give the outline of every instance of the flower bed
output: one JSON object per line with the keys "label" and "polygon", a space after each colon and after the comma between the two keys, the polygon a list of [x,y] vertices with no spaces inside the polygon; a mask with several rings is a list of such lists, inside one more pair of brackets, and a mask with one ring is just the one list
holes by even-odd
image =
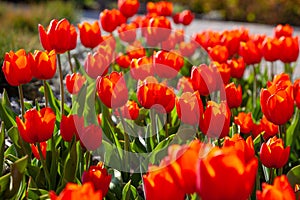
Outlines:
{"label": "flower bed", "polygon": [[[135,16],[139,6],[139,1],[119,0],[117,9],[102,11],[94,23],[82,22],[75,27],[66,19],[53,19],[48,26],[38,25],[39,37],[44,50],[27,52],[23,49],[6,53],[2,67],[7,82],[19,89],[21,114],[13,112],[6,90],[1,96],[0,113],[1,122],[0,155],[1,162],[0,197],[6,199],[49,199],[76,199],[80,198],[107,199],[270,199],[295,199],[300,184],[299,169],[299,110],[300,106],[299,93],[300,81],[294,72],[299,53],[298,37],[293,35],[293,28],[287,24],[274,27],[274,36],[252,35],[247,29],[241,28],[219,32],[210,30],[195,33],[190,37],[185,37],[184,28],[194,20],[194,15],[188,10],[173,14],[171,2],[148,3],[146,16]],[[33,77],[44,84],[38,89],[44,96],[44,102],[24,102],[23,86],[30,83]],[[55,96],[49,82],[57,73],[59,77],[60,95]],[[72,55],[72,49],[83,48],[84,61]],[[69,74],[63,74],[63,68],[70,67]],[[175,24],[181,25],[182,29],[171,29]],[[68,96],[72,97],[70,102],[65,100]],[[68,61],[62,66],[63,58]]]}

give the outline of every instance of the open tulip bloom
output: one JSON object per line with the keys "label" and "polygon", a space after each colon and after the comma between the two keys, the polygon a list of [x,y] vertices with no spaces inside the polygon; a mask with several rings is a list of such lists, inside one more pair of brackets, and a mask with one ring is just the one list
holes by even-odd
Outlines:
{"label": "open tulip bloom", "polygon": [[[52,19],[48,26],[37,25],[38,34],[43,50],[27,51],[23,49],[7,52],[3,57],[2,72],[9,85],[18,87],[20,112],[5,89],[0,96],[0,192],[0,199],[107,199],[188,200],[195,199],[210,200],[299,199],[300,170],[300,76],[297,72],[296,62],[299,54],[299,41],[291,25],[277,25],[273,35],[254,34],[242,27],[224,31],[202,30],[185,36],[186,26],[195,22],[195,15],[189,9],[174,13],[174,4],[168,1],[146,2],[146,15],[137,15],[141,5],[138,0],[118,0],[117,8],[103,9],[96,20],[81,22],[76,26],[66,19]],[[41,98],[29,99],[29,89],[38,86]],[[62,62],[65,55],[67,62]]]}

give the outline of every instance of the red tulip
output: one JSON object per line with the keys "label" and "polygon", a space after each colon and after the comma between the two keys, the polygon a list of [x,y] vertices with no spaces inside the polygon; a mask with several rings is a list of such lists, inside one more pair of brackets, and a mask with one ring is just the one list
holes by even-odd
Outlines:
{"label": "red tulip", "polygon": [[222,63],[226,62],[229,56],[228,50],[226,46],[217,45],[213,47],[209,47],[208,49],[208,53],[210,57],[213,60],[211,61],[216,61],[220,63]]}
{"label": "red tulip", "polygon": [[267,119],[264,115],[260,121],[261,127],[264,132],[263,137],[266,141],[267,140],[271,137],[275,136],[278,132],[278,125],[276,125],[269,121]]}
{"label": "red tulip", "polygon": [[76,140],[79,140],[79,136],[78,132],[82,130],[84,126],[84,118],[74,114],[67,116],[63,115],[60,124],[60,134],[62,137],[64,141],[71,142],[73,137],[76,136]]}
{"label": "red tulip", "polygon": [[245,141],[239,134],[235,134],[231,137],[233,138],[229,138],[227,135],[224,139],[223,147],[233,147],[237,150],[239,150],[243,152],[245,157],[245,162],[247,163],[251,161],[255,156],[254,144],[251,136],[247,137],[247,138]]}
{"label": "red tulip", "polygon": [[286,123],[292,116],[294,111],[293,87],[292,85],[282,85],[286,83],[283,80],[277,83],[276,78],[276,76],[274,80],[272,83],[268,83],[268,86],[269,85],[267,89],[262,89],[261,92],[261,99],[260,97],[261,107],[262,111],[268,120],[277,125],[281,125]]}
{"label": "red tulip", "polygon": [[297,61],[299,54],[299,44],[298,37],[286,37],[282,36],[280,39],[279,37],[281,53],[280,54],[280,60],[285,63],[289,63]]}
{"label": "red tulip", "polygon": [[246,65],[245,67],[245,64],[244,59],[241,57],[237,59],[234,58],[230,60],[227,61],[227,63],[230,68],[230,74],[232,78],[242,79],[241,78],[243,77]]}
{"label": "red tulip", "polygon": [[168,38],[167,40],[161,42],[161,49],[165,51],[170,51],[175,50],[176,45],[177,43],[177,39],[175,33],[171,33]]}
{"label": "red tulip", "polygon": [[258,46],[253,42],[255,41],[250,40],[246,42],[242,42],[240,43],[239,54],[242,58],[243,57],[245,63],[248,65],[256,64],[261,62],[262,56],[261,51]]}
{"label": "red tulip", "polygon": [[[197,183],[198,193],[202,200],[221,199],[225,200],[240,199],[248,199],[250,195],[255,182],[256,175],[258,166],[258,162],[256,158],[252,158],[251,160],[246,163],[245,161],[244,154],[233,147],[224,147],[221,149],[215,146],[209,153],[205,158],[199,160],[197,178],[198,182]],[[228,180],[230,180],[230,184],[228,184]]]}
{"label": "red tulip", "polygon": [[182,76],[184,77],[179,78],[177,86],[177,90],[184,92],[182,93],[186,92],[190,92],[193,93],[194,91],[191,79],[188,77],[186,77]]}
{"label": "red tulip", "polygon": [[196,44],[195,43],[191,41],[192,42],[180,42],[179,45],[179,51],[182,56],[188,57],[192,56],[195,52],[197,48]]}
{"label": "red tulip", "polygon": [[274,136],[267,141],[267,143],[264,142],[261,147],[260,152],[260,158],[263,165],[269,168],[280,168],[284,166],[287,162],[289,157],[290,152],[290,148],[289,146],[285,148],[284,149],[284,144],[281,138],[278,139],[276,136]]}
{"label": "red tulip", "polygon": [[103,199],[103,196],[101,191],[95,191],[92,183],[86,183],[82,185],[78,185],[74,183],[67,183],[66,187],[63,190],[58,196],[52,191],[49,192],[50,199],[53,200],[67,200],[71,199],[90,200],[96,200]]}
{"label": "red tulip", "polygon": [[103,77],[99,76],[97,79],[96,88],[97,86],[97,92],[99,97],[103,104],[107,106],[109,108],[117,108],[122,106],[127,103],[128,97],[128,89],[127,89],[125,80],[122,73],[119,73],[114,71],[109,75],[107,75]]}
{"label": "red tulip", "polygon": [[234,117],[234,123],[238,125],[240,128],[240,132],[244,134],[248,134],[252,131],[253,127],[253,122],[252,115],[251,113],[247,113],[241,112],[237,115],[239,116]]}
{"label": "red tulip", "polygon": [[135,41],[136,37],[137,25],[134,23],[127,24],[125,23],[123,24],[121,24],[121,25],[118,29],[119,38],[123,41],[126,42],[131,43]]}
{"label": "red tulip", "polygon": [[239,84],[237,88],[233,82],[228,84],[225,87],[226,101],[230,109],[233,108],[238,108],[242,103],[242,90],[240,85]]}
{"label": "red tulip", "polygon": [[[30,144],[31,148],[33,154],[36,159],[40,160],[40,156],[39,154],[38,147],[34,144]],[[45,142],[41,142],[40,145],[42,154],[44,159],[46,158],[47,143]]]}
{"label": "red tulip", "polygon": [[31,67],[31,69],[33,77],[34,77],[41,80],[45,80],[53,78],[54,74],[55,76],[56,68],[56,55],[54,50],[53,50],[49,52],[46,51],[46,52],[36,50],[34,53],[34,54],[29,53],[29,55],[28,55]]}
{"label": "red tulip", "polygon": [[198,90],[200,94],[201,95],[206,96],[216,90],[217,83],[218,79],[216,78],[216,74],[215,69],[210,66],[204,65],[206,64],[201,64],[201,65],[197,67],[195,66],[192,67],[191,75],[191,79],[193,86],[194,90]]}
{"label": "red tulip", "polygon": [[280,42],[278,38],[275,38],[267,37],[262,44],[262,54],[265,60],[268,61],[273,62],[277,60],[279,60],[281,52]]}
{"label": "red tulip", "polygon": [[110,63],[109,62],[109,55],[105,56],[107,54],[102,54],[99,52],[95,52],[94,54],[88,53],[85,61],[84,66],[86,72],[91,78],[95,79],[99,76],[103,76],[106,74],[107,74]]}
{"label": "red tulip", "polygon": [[156,11],[159,16],[171,16],[173,11],[173,4],[172,2],[164,1],[159,1],[158,3],[157,1],[155,8],[156,6]]}
{"label": "red tulip", "polygon": [[264,183],[262,185],[262,191],[256,191],[256,196],[257,200],[274,200],[272,199],[281,200],[296,200],[295,193],[288,180],[286,176],[287,175],[282,175],[275,178],[273,185],[268,185],[270,184]]}
{"label": "red tulip", "polygon": [[127,18],[131,17],[136,14],[139,8],[139,4],[140,5],[138,0],[118,0],[118,8],[124,17],[125,16]]}
{"label": "red tulip", "polygon": [[[139,115],[139,111],[140,109],[138,105],[135,101],[129,100],[128,100],[126,104],[120,108],[121,113],[121,117],[132,120],[136,120],[137,119]],[[119,110],[117,108],[116,113],[117,114],[115,115],[120,116]]]}
{"label": "red tulip", "polygon": [[130,59],[139,58],[146,56],[146,51],[144,47],[143,46],[140,41],[136,41],[134,42],[130,45],[126,47],[126,52]]}
{"label": "red tulip", "polygon": [[98,21],[94,21],[93,25],[87,22],[84,22],[80,24],[78,24],[78,27],[80,35],[80,40],[83,46],[87,47],[88,48],[92,48],[92,49],[99,45],[103,40],[101,34],[100,26]]}
{"label": "red tulip", "polygon": [[146,38],[147,44],[152,45],[156,45],[161,42],[167,40],[171,32],[171,23],[166,17],[162,16],[157,16],[159,17],[152,17],[149,21],[146,34]]}
{"label": "red tulip", "polygon": [[[230,79],[230,68],[226,62],[224,63],[220,63],[216,61],[215,61],[211,63],[210,64],[211,67],[216,69],[216,73],[215,77],[216,79],[217,85],[216,89],[219,89],[223,87],[223,85],[227,85],[229,83]],[[218,76],[219,74],[220,78]]]}
{"label": "red tulip", "polygon": [[136,80],[143,80],[147,77],[149,76],[153,76],[154,75],[154,71],[153,66],[152,57],[147,57],[145,56],[137,59],[136,58],[132,59],[131,63],[130,64],[130,73],[133,79],[134,78]]}
{"label": "red tulip", "polygon": [[137,91],[137,97],[140,104],[147,109],[153,108],[157,110],[158,112],[163,113],[168,113],[172,111],[175,105],[175,95],[172,89],[165,85],[161,83],[158,83],[157,80],[153,77],[147,77],[143,82],[139,84]]}
{"label": "red tulip", "polygon": [[280,38],[281,36],[288,37],[292,37],[293,33],[293,27],[288,24],[284,25],[281,24],[277,25],[274,29],[274,33],[275,37]]}
{"label": "red tulip", "polygon": [[29,59],[24,49],[21,49],[16,52],[10,51],[11,52],[5,54],[5,56],[4,61],[2,66],[2,70],[8,83],[13,86],[18,86],[21,84],[25,84],[30,82],[32,78],[31,66],[30,65]]}
{"label": "red tulip", "polygon": [[83,172],[82,177],[82,181],[83,185],[85,183],[91,182],[93,185],[96,191],[101,191],[104,197],[107,194],[112,176],[108,174],[106,168],[105,170],[104,166],[102,162],[100,162],[95,166],[90,166],[88,170]]}
{"label": "red tulip", "polygon": [[185,123],[193,125],[199,124],[203,113],[203,105],[199,94],[198,91],[194,92],[195,93],[187,92],[183,93],[180,97],[176,99],[176,109],[178,116],[181,120],[184,124]]}
{"label": "red tulip", "polygon": [[235,29],[231,30],[226,30],[222,32],[221,37],[221,45],[226,46],[228,50],[228,54],[230,58],[231,57],[238,53],[239,48],[241,39],[241,34],[243,34],[239,31],[241,30]]}
{"label": "red tulip", "polygon": [[219,104],[216,103],[212,101],[208,101],[207,104],[206,108],[203,115],[203,119],[201,120],[200,121],[200,128],[202,132],[206,135],[211,138],[222,138],[228,135],[229,131],[230,121],[230,117],[231,113],[229,108],[226,102],[223,101]]}
{"label": "red tulip", "polygon": [[66,87],[69,93],[75,95],[73,94],[78,94],[86,80],[84,76],[83,76],[79,73],[74,73],[72,74],[67,74],[65,78],[66,82]]}
{"label": "red tulip", "polygon": [[296,105],[299,110],[300,108],[300,79],[299,79],[295,80],[295,81],[293,85],[293,92]]}
{"label": "red tulip", "polygon": [[59,21],[55,19],[53,19],[50,23],[50,24],[46,31],[43,26],[39,24],[38,26],[39,28],[39,32],[40,40],[44,49],[48,51],[50,51],[54,49],[56,53],[60,54],[65,53],[65,52],[76,48],[77,40],[77,34],[76,29],[74,25],[70,24],[68,20],[64,18],[65,19],[63,19]]}
{"label": "red tulip", "polygon": [[77,123],[76,126],[76,128],[81,128],[78,130],[78,134],[81,146],[89,151],[93,151],[98,149],[102,143],[102,129],[100,126],[93,124],[91,124],[87,126],[78,127]]}
{"label": "red tulip", "polygon": [[119,10],[115,9],[110,10],[106,9],[101,12],[99,17],[100,19],[101,25],[104,31],[112,33],[117,27],[126,22],[126,19]]}
{"label": "red tulip", "polygon": [[130,57],[126,54],[124,56],[124,54],[120,52],[117,58],[116,57],[116,62],[120,67],[125,69],[129,67],[131,63],[131,61]]}
{"label": "red tulip", "polygon": [[176,77],[178,73],[183,66],[184,65],[184,61],[183,57],[178,54],[174,52],[160,51],[159,51],[155,53],[153,59],[153,64],[155,72],[159,77],[164,78],[172,78]]}
{"label": "red tulip", "polygon": [[55,113],[53,112],[51,108],[47,107],[45,107],[38,111],[35,109],[31,109],[27,111],[26,112],[24,116],[25,122],[23,122],[18,116],[16,119],[17,124],[20,135],[24,141],[29,143],[44,142],[51,138],[53,133],[56,119]]}

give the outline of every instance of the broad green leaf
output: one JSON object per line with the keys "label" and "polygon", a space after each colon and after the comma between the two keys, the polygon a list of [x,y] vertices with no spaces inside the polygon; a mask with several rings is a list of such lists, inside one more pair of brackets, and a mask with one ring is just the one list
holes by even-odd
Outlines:
{"label": "broad green leaf", "polygon": [[16,126],[16,122],[15,121],[16,115],[11,112],[10,111],[6,106],[1,103],[0,104],[0,119],[5,122],[5,127],[7,130],[11,128],[12,126]]}
{"label": "broad green leaf", "polygon": [[298,165],[294,167],[287,173],[287,177],[292,187],[293,188],[294,188],[296,184],[300,184],[300,165]]}
{"label": "broad green leaf", "polygon": [[0,197],[3,197],[3,193],[8,190],[10,183],[9,185],[10,181],[10,177],[11,173],[9,173],[1,177],[0,178]]}
{"label": "broad green leaf", "polygon": [[299,134],[297,134],[300,130],[300,122],[299,124],[300,117],[300,113],[299,109],[296,109],[296,112],[294,116],[293,120],[291,124],[288,128],[286,132],[286,145],[289,146],[293,146],[294,141],[296,141],[296,138],[299,137],[300,137]]}
{"label": "broad green leaf", "polygon": [[5,143],[5,129],[4,122],[1,123],[0,138],[0,174],[2,175],[4,161],[4,157]]}
{"label": "broad green leaf", "polygon": [[76,143],[75,140],[72,144],[71,149],[70,147],[70,152],[69,156],[68,156],[64,166],[64,172],[63,179],[65,185],[68,182],[73,182],[75,181],[75,177],[77,169],[77,156]]}
{"label": "broad green leaf", "polygon": [[37,199],[44,200],[49,199],[49,191],[38,188],[29,188],[28,193],[28,199]]}
{"label": "broad green leaf", "polygon": [[131,195],[131,188],[130,190],[131,185],[131,181],[129,181],[124,187],[122,191],[122,200],[129,200]]}

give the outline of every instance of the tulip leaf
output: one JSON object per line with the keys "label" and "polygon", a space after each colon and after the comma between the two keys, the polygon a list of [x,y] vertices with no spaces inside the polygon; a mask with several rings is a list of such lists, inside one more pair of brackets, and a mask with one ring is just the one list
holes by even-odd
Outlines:
{"label": "tulip leaf", "polygon": [[64,166],[63,177],[63,184],[65,184],[69,182],[74,182],[75,180],[76,173],[77,169],[77,156],[78,154],[76,146],[76,142],[73,140],[70,150],[70,152],[67,158]]}
{"label": "tulip leaf", "polygon": [[7,130],[11,128],[12,126],[16,126],[15,117],[16,119],[16,114],[12,111],[10,103],[8,99],[6,91],[4,89],[3,96],[1,99],[0,108],[0,119],[5,122],[5,127]]}
{"label": "tulip leaf", "polygon": [[44,200],[49,199],[49,191],[37,188],[29,188],[28,193],[28,199],[37,199]]}
{"label": "tulip leaf", "polygon": [[300,165],[298,165],[294,167],[287,173],[287,177],[292,187],[293,188],[294,188],[296,184],[300,184]]}
{"label": "tulip leaf", "polygon": [[300,113],[299,109],[297,109],[292,122],[290,126],[288,128],[286,132],[286,145],[289,146],[293,146],[294,142],[295,140],[296,142],[296,137],[299,137],[299,134],[294,134],[297,133],[298,133],[300,129],[300,122],[299,124]]}
{"label": "tulip leaf", "polygon": [[9,137],[12,141],[14,145],[16,148],[17,152],[18,152],[22,151],[20,141],[19,132],[17,127],[15,126],[11,127],[7,132],[7,133]]}
{"label": "tulip leaf", "polygon": [[4,198],[3,197],[3,193],[8,190],[10,184],[8,183],[10,183],[10,179],[11,173],[9,173],[1,177],[0,178],[0,197]]}
{"label": "tulip leaf", "polygon": [[72,100],[72,108],[71,113],[73,114],[77,114],[78,116],[82,116],[84,110],[86,98],[87,96],[87,86],[88,85],[84,84],[81,89],[77,95],[73,95]]}
{"label": "tulip leaf", "polygon": [[133,199],[136,200],[140,199],[136,189],[132,184],[131,186],[131,179],[124,187],[122,191],[122,200],[129,200]]}
{"label": "tulip leaf", "polygon": [[4,158],[5,142],[5,129],[4,122],[1,123],[0,138],[0,174],[2,175],[3,170]]}
{"label": "tulip leaf", "polygon": [[11,185],[10,189],[5,191],[5,195],[4,193],[5,198],[11,198],[15,196],[18,192],[20,188],[23,177],[25,173],[25,170],[27,166],[28,160],[28,156],[26,155],[18,160],[12,164],[11,169],[11,180],[12,182],[8,185]]}

